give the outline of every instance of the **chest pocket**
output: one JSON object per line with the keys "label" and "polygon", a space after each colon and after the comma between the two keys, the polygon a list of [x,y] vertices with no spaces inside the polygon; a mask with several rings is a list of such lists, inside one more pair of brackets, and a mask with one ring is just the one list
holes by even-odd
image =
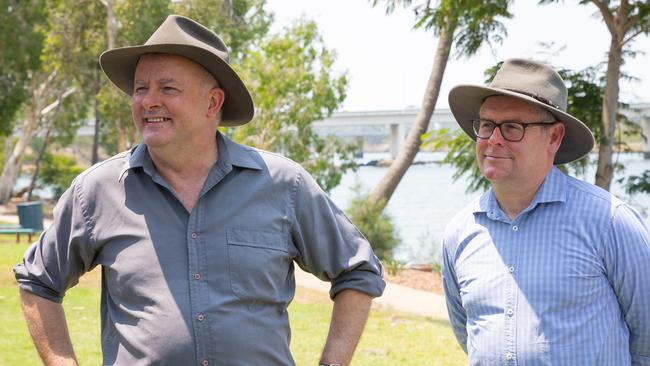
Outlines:
{"label": "chest pocket", "polygon": [[292,260],[288,248],[289,242],[287,233],[229,228],[227,232],[229,272],[231,289],[238,298],[249,301],[258,302],[286,302],[291,296],[289,286],[289,271]]}

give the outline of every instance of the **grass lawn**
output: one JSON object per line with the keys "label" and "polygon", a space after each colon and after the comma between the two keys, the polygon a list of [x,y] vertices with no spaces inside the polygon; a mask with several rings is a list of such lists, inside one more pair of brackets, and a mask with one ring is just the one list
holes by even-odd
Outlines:
{"label": "grass lawn", "polygon": [[[466,357],[457,344],[447,323],[378,308],[372,311],[365,331],[353,360],[352,365],[463,365],[467,363]],[[19,365],[39,365],[39,359],[28,334],[21,311],[12,269],[20,260],[27,246],[26,240],[16,245],[14,236],[0,236],[0,366]],[[66,295],[64,305],[75,350],[82,365],[101,365],[99,308],[100,298],[100,272],[96,270],[82,278],[79,284]],[[290,308],[292,332],[292,349],[297,365],[316,365],[327,333],[332,306],[326,294],[300,288]]]}

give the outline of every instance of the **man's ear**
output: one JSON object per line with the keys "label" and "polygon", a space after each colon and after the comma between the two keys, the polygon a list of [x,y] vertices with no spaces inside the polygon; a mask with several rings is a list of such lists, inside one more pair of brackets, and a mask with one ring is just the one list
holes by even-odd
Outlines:
{"label": "man's ear", "polygon": [[549,136],[550,136],[549,147],[550,152],[555,155],[559,149],[565,134],[565,126],[563,122],[559,122],[551,126]]}
{"label": "man's ear", "polygon": [[210,103],[207,112],[208,117],[214,117],[220,114],[222,108],[225,100],[225,93],[222,88],[216,87],[211,88],[208,92],[210,99]]}

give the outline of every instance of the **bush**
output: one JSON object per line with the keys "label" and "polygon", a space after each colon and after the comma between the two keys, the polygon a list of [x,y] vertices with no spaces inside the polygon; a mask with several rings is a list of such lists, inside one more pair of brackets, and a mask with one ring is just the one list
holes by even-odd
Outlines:
{"label": "bush", "polygon": [[383,212],[382,208],[385,205],[381,202],[374,204],[368,200],[368,194],[361,194],[358,183],[353,189],[356,193],[354,198],[350,202],[347,213],[351,220],[363,234],[370,243],[376,255],[382,260],[391,258],[393,249],[400,241],[399,237],[394,226],[392,217]]}
{"label": "bush", "polygon": [[383,261],[384,267],[384,268],[389,275],[397,275],[405,268],[405,264],[404,262],[393,259],[388,259]]}
{"label": "bush", "polygon": [[82,172],[84,168],[78,165],[75,158],[70,156],[45,153],[41,162],[41,170],[39,176],[40,179],[44,185],[52,186],[54,190],[55,199],[58,199],[69,186],[74,178]]}

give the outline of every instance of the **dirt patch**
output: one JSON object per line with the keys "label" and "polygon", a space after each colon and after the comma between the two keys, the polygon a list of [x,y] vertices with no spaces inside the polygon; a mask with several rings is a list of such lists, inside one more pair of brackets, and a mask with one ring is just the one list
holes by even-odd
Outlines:
{"label": "dirt patch", "polygon": [[396,274],[392,275],[387,272],[384,273],[384,277],[387,282],[401,285],[420,290],[428,291],[439,294],[443,293],[440,274],[430,269],[425,269],[408,268],[399,270]]}

